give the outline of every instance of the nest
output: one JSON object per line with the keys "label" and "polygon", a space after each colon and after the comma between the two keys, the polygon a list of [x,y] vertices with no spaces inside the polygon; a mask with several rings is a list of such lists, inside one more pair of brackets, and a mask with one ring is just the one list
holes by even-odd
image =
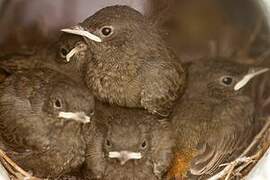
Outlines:
{"label": "nest", "polygon": [[[225,164],[220,164],[225,168],[207,180],[216,180],[223,179],[227,180],[234,179],[238,179],[250,177],[256,178],[257,174],[256,173],[256,169],[265,168],[261,164],[255,165],[261,160],[265,160],[262,158],[267,158],[263,155],[268,152],[268,157],[270,150],[270,116],[266,121],[263,127],[259,133],[254,137],[254,139],[241,155],[233,161]],[[20,180],[24,179],[33,180],[41,180],[42,178],[35,177],[16,164],[13,160],[8,157],[4,151],[0,149],[0,159],[1,163],[0,166],[0,174],[5,180],[5,177],[10,177],[10,179],[16,179]]]}
{"label": "nest", "polygon": [[[205,47],[209,47],[204,53],[200,53],[199,57],[202,54],[211,54],[211,56],[219,55],[224,56],[230,56],[233,54],[237,54],[242,63],[255,64],[270,66],[270,62],[266,61],[270,56],[270,51],[269,32],[266,23],[265,25],[266,20],[262,14],[256,10],[247,12],[254,15],[256,24],[252,24],[255,28],[250,32],[242,37],[236,39],[247,39],[247,41],[239,40],[240,44],[230,47],[230,45],[235,43],[230,40],[235,38],[235,34],[239,37],[239,32],[234,30],[235,27],[232,27],[232,23],[225,27],[218,28],[221,30],[225,29],[228,32],[221,31],[221,36],[226,39],[218,39],[212,47],[212,43],[203,43],[193,42],[193,45],[196,44],[197,49],[193,48],[194,51],[198,50],[197,43]],[[265,124],[261,131],[256,136],[253,141],[241,155],[234,161],[221,165],[224,167],[222,171],[211,177],[210,180],[221,179],[237,179],[251,176],[254,172],[253,168],[257,169],[256,164],[260,159],[264,157],[265,152],[270,149],[270,118],[266,118]],[[40,21],[32,23],[31,25],[24,28],[14,28],[14,31],[10,31],[5,37],[2,37],[2,44],[0,44],[1,49],[8,51],[13,49],[22,48],[39,44],[46,44],[53,41],[55,37],[50,36],[51,34],[55,35],[55,29],[50,29],[46,24],[46,20],[42,17]],[[13,28],[9,27],[19,27],[18,24],[22,23],[21,17],[27,9],[26,7],[27,1],[19,1],[17,2],[9,0],[3,0],[0,8],[0,25],[6,32]],[[253,87],[252,96],[256,103],[256,108],[258,113],[265,116],[270,114],[270,96],[269,91],[270,83],[269,74],[254,83]],[[150,17],[152,17],[162,25],[169,26],[170,18],[175,11],[175,0],[170,0],[166,1],[162,0],[149,0],[150,4],[148,13]],[[13,161],[0,149],[0,159],[4,168],[0,168],[0,174],[7,175],[12,179],[41,179],[37,177],[34,177],[20,167]],[[189,55],[185,55],[182,59],[197,59],[194,57],[189,57]],[[12,10],[16,10],[17,17],[13,14],[12,19],[10,16]],[[71,24],[74,23],[65,21],[65,24],[58,25],[58,28],[67,24]],[[183,39],[182,44],[192,44],[186,42],[191,39]],[[72,8],[66,6],[66,12],[70,12]],[[246,2],[242,1],[238,6],[239,7]],[[33,36],[25,37],[25,34],[30,34]],[[233,48],[237,49],[237,52],[233,51]],[[204,40],[204,38],[198,38],[196,39]],[[213,1],[207,0],[208,3]],[[221,43],[223,47],[219,47]],[[195,54],[192,52],[188,54]],[[71,19],[66,16],[67,19]],[[227,38],[232,38],[228,40]],[[2,77],[0,77],[1,82]],[[258,7],[253,8],[257,9]]]}
{"label": "nest", "polygon": [[259,168],[263,168],[263,167],[259,165],[256,168],[256,164],[261,158],[265,158],[264,154],[270,150],[270,117],[266,119],[266,122],[264,126],[259,133],[255,136],[253,141],[251,143],[239,157],[233,161],[225,164],[220,165],[220,166],[224,166],[224,169],[215,175],[208,179],[210,180],[214,180],[223,179],[227,180],[231,179],[244,178],[244,179],[251,176],[255,176],[253,168],[257,169]]}

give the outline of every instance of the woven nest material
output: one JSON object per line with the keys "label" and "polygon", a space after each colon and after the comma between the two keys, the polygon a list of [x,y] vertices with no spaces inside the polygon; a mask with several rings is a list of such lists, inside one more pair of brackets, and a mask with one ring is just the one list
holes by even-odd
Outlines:
{"label": "woven nest material", "polygon": [[[258,179],[259,180],[265,180],[258,178],[257,179],[258,169],[264,170],[264,164],[258,162],[267,159],[267,154],[270,150],[270,118],[267,118],[265,125],[261,132],[256,136],[254,140],[246,150],[239,158],[232,162],[224,165],[224,169],[209,179],[238,179],[245,178],[248,180]],[[246,61],[244,63],[254,64],[254,63],[267,66],[270,66],[270,63],[268,59],[270,56],[270,51],[269,32],[265,33],[265,26],[264,21],[259,18],[262,16],[258,15],[259,19],[256,20],[257,24],[251,26],[254,27],[249,38],[237,36],[242,43],[238,47],[228,46],[231,44],[224,44],[225,54],[228,52],[234,52],[230,49],[240,49],[237,53],[240,58],[238,59]],[[7,26],[1,26],[2,29],[6,28],[9,33],[7,37],[2,37],[5,41],[0,45],[1,49],[14,49],[18,50],[18,45],[21,47],[25,47],[30,44],[33,45],[50,42],[52,37],[48,36],[55,33],[46,30],[45,22],[38,22],[32,26],[34,27],[26,27],[24,30]],[[261,115],[269,115],[270,111],[270,79],[268,74],[260,79],[258,82],[254,83],[253,97],[257,106],[257,112]],[[0,179],[39,179],[41,178],[35,177],[17,165],[0,149],[0,158],[1,162],[0,167]],[[152,0],[154,4],[152,11],[149,12],[150,16],[156,17],[158,21],[164,22],[175,12],[173,9],[178,7],[174,4],[175,0]],[[20,14],[13,18],[12,20],[8,14],[10,7],[16,1],[4,0],[0,10],[0,24],[11,19],[12,22],[7,24],[11,24],[14,23],[14,27],[18,26],[18,20],[16,17],[22,16],[25,11],[22,9],[15,14]],[[218,26],[221,33],[220,37],[230,38],[232,39],[217,39],[221,41],[218,45],[222,44],[224,40],[230,42],[233,44],[236,37],[232,26],[228,27]],[[21,8],[26,1],[18,1],[17,6]],[[211,48],[207,48],[206,54],[213,52]],[[206,28],[212,28],[212,30],[216,31],[216,27],[208,26]],[[185,45],[189,43],[185,39],[181,42]],[[204,38],[196,38],[199,36],[192,36],[191,38],[196,37],[195,40],[199,39],[204,40]],[[201,23],[201,27],[204,27],[200,18],[197,23]],[[218,15],[224,16],[219,12],[213,11]],[[193,22],[186,25],[193,25],[194,21],[188,21],[186,22]],[[204,29],[202,28],[200,32],[204,35]],[[223,2],[237,2],[231,0],[227,1]],[[203,48],[207,46],[207,44],[202,44]],[[209,14],[212,18],[217,16]],[[30,34],[33,36],[25,36],[25,34]],[[198,24],[195,23],[195,27],[198,28]],[[239,2],[241,5],[248,4]],[[65,19],[70,19],[71,17],[64,16],[67,18]],[[194,14],[187,12],[190,16]],[[208,4],[213,2],[208,0]],[[200,2],[206,4],[204,0]],[[70,8],[66,10],[70,13]],[[218,18],[217,22],[222,22]],[[242,39],[247,39],[247,41],[242,41]],[[171,25],[167,23],[163,23],[166,25]],[[212,39],[212,33],[209,33]],[[190,54],[195,54],[195,52],[191,52]],[[234,24],[235,23],[229,23],[229,25]],[[0,56],[4,52],[0,52]],[[252,12],[246,11],[250,14]],[[0,82],[2,78],[0,75]],[[197,40],[194,44],[198,43]],[[249,28],[243,28],[246,30]],[[248,2],[253,2],[252,0]],[[194,18],[193,16],[189,18]],[[223,30],[225,29],[226,33]]]}
{"label": "woven nest material", "polygon": [[[222,165],[225,168],[215,175],[207,180],[215,180],[224,179],[226,180],[235,179],[257,180],[260,176],[260,180],[265,180],[261,178],[270,171],[268,166],[270,162],[270,117],[267,119],[265,124],[261,131],[255,136],[253,141],[239,157],[233,161]],[[20,167],[6,155],[4,151],[0,150],[0,162],[1,160],[0,169],[0,179],[8,180],[15,179],[23,180],[27,179],[32,180],[38,180],[43,178],[35,177]]]}
{"label": "woven nest material", "polygon": [[[255,136],[253,141],[251,143],[239,157],[233,161],[222,165],[220,166],[224,166],[224,169],[215,175],[210,178],[209,180],[214,180],[223,179],[227,180],[232,179],[238,179],[255,180],[257,175],[256,176],[257,169],[269,169],[263,166],[267,165],[265,164],[260,164],[256,165],[260,160],[264,161],[267,160],[268,162],[270,159],[267,155],[269,153],[270,149],[270,118],[267,118],[264,126],[260,132]],[[262,174],[266,172],[261,172]],[[267,158],[269,159],[264,159]]]}

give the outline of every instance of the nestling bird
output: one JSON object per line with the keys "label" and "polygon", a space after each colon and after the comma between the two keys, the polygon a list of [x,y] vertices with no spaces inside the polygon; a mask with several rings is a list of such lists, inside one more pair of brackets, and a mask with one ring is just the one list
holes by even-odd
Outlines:
{"label": "nestling bird", "polygon": [[38,68],[49,68],[62,73],[77,81],[83,81],[82,74],[84,74],[86,69],[85,66],[87,60],[90,59],[91,54],[86,50],[88,49],[86,43],[82,37],[80,36],[63,33],[57,41],[47,46],[43,46],[31,48],[31,53],[27,52],[28,51],[15,52],[8,54],[0,56],[0,65],[7,67],[13,72]]}
{"label": "nestling bird", "polygon": [[86,38],[91,58],[87,61],[85,79],[87,85],[93,92],[96,97],[101,101],[126,107],[143,107],[153,114],[157,114],[161,116],[168,116],[172,108],[174,101],[180,96],[183,91],[185,82],[185,75],[180,62],[169,49],[160,37],[158,29],[140,13],[130,7],[124,6],[111,6],[102,9],[78,25],[72,28],[63,29],[64,32],[79,35]]}
{"label": "nestling bird", "polygon": [[18,72],[10,75],[0,85],[0,139],[6,147],[1,147],[6,150],[11,158],[15,160],[21,167],[27,170],[31,170],[36,177],[47,177],[56,178],[77,168],[84,162],[85,150],[85,143],[82,132],[83,124],[89,123],[94,111],[94,98],[85,87],[76,82],[71,80],[66,76],[52,70],[43,68],[39,69]]}
{"label": "nestling bird", "polygon": [[220,164],[226,163],[231,161],[238,157],[253,139],[258,127],[255,119],[254,104],[250,97],[246,96],[244,92],[248,87],[247,83],[256,76],[270,70],[267,68],[252,68],[231,62],[229,60],[216,59],[212,60],[199,62],[193,65],[189,69],[189,84],[187,90],[188,95],[177,104],[177,110],[173,113],[172,123],[176,130],[176,135],[177,153],[173,168],[169,172],[170,177],[185,177],[189,173],[194,176],[205,178],[220,170]]}
{"label": "nestling bird", "polygon": [[56,44],[57,44],[58,48],[57,47],[58,57],[59,55],[62,59],[61,60],[57,58],[57,60],[62,62],[64,63],[68,63],[72,61],[78,61],[77,63],[84,60],[91,59],[91,57],[86,57],[86,55],[90,55],[90,53],[87,53],[88,48],[86,43],[83,37],[66,33],[62,33]]}
{"label": "nestling bird", "polygon": [[83,37],[66,33],[63,33],[57,41],[50,49],[51,53],[52,52],[50,57],[50,54],[48,59],[51,61],[49,63],[54,65],[56,67],[62,72],[67,74],[77,80],[79,79],[83,80],[83,76],[86,72],[86,69],[87,61],[91,59],[91,54],[85,41]]}
{"label": "nestling bird", "polygon": [[104,105],[96,105],[95,122],[98,122],[98,132],[96,132],[94,137],[90,136],[86,137],[87,144],[88,144],[86,152],[86,166],[85,173],[88,179],[109,179],[113,180],[140,179],[160,179],[167,170],[171,162],[173,155],[174,140],[171,127],[168,121],[157,121],[158,118],[140,109],[134,109],[124,108],[103,104]]}

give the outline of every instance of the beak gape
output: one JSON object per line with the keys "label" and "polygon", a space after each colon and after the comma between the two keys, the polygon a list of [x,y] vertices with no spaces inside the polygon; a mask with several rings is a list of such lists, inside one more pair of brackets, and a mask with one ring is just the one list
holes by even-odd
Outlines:
{"label": "beak gape", "polygon": [[102,39],[99,37],[90,32],[85,30],[84,28],[79,25],[69,28],[61,29],[62,32],[64,32],[77,35],[88,38],[90,40],[97,42],[102,42]]}
{"label": "beak gape", "polygon": [[269,71],[269,68],[253,68],[251,69],[250,69],[248,73],[239,81],[238,81],[234,87],[234,90],[237,91],[239,90],[246,85],[249,81],[255,77],[268,71]]}
{"label": "beak gape", "polygon": [[112,151],[114,152],[109,152],[109,158],[117,158],[120,162],[121,165],[123,165],[129,160],[137,160],[142,158],[142,156],[140,152],[136,152],[124,151],[116,152],[118,151]]}

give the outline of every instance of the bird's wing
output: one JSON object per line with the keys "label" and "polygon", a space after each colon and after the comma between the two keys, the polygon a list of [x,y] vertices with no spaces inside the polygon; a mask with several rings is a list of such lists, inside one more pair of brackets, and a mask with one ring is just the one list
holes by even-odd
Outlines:
{"label": "bird's wing", "polygon": [[[31,82],[28,78],[22,77],[11,76],[0,84],[0,125],[1,129],[0,130],[2,138],[4,138],[6,142],[15,146],[23,146],[24,142],[23,136],[18,136],[20,133],[26,137],[27,134],[32,134],[31,138],[34,137],[34,127],[39,124],[35,123],[44,119],[40,113],[38,112],[33,113],[32,103],[30,99],[31,95],[34,93],[32,88],[30,84]],[[43,133],[40,131],[35,133],[38,135]]]}
{"label": "bird's wing", "polygon": [[214,173],[220,168],[220,164],[226,163],[232,160],[241,154],[244,149],[252,139],[254,131],[254,119],[253,114],[254,110],[251,102],[247,102],[245,103],[237,101],[229,102],[216,107],[213,113],[213,118],[205,136],[198,146],[198,153],[192,161],[190,170],[191,174],[196,175],[209,175]]}
{"label": "bird's wing", "polygon": [[152,132],[151,154],[153,165],[154,174],[158,177],[161,177],[167,170],[171,164],[171,161],[173,157],[173,150],[175,143],[172,132],[172,128],[169,124],[168,122],[161,122],[156,126],[155,126]]}
{"label": "bird's wing", "polygon": [[87,131],[84,136],[85,136],[86,146],[86,157],[85,161],[86,167],[86,175],[95,179],[97,178],[98,179],[102,177],[105,169],[105,162],[103,150],[104,134],[102,125],[98,124],[93,125],[94,123],[92,125],[86,126],[85,131]]}
{"label": "bird's wing", "polygon": [[10,150],[21,152],[32,149],[32,148],[36,149],[40,149],[46,146],[50,143],[50,138],[46,135],[48,135],[50,129],[46,127],[43,127],[44,123],[40,122],[44,119],[40,116],[34,116],[29,115],[28,117],[24,116],[16,115],[13,117],[3,115],[5,116],[1,116],[0,126],[1,126],[0,132],[1,136],[1,139],[3,143],[6,147],[11,148]]}
{"label": "bird's wing", "polygon": [[158,111],[151,113],[163,114],[167,114],[171,109],[173,105],[173,102],[177,99],[180,94],[181,88],[185,87],[184,86],[184,82],[185,76],[183,71],[177,69],[177,65],[169,62],[157,62],[150,59],[144,66],[144,80],[145,82],[143,86],[141,104],[147,109],[151,111]]}
{"label": "bird's wing", "polygon": [[25,54],[27,55],[17,53],[13,53],[9,55],[0,56],[0,66],[4,67],[10,71],[11,72],[16,72],[20,70],[26,70],[33,69],[37,63],[38,62],[35,58],[31,58],[30,55]]}

